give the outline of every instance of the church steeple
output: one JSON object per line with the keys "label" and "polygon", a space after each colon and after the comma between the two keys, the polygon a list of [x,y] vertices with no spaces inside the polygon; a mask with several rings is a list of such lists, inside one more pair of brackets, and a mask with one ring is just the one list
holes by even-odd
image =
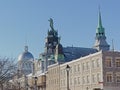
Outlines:
{"label": "church steeple", "polygon": [[105,30],[103,26],[102,25],[102,21],[100,9],[99,8],[98,21],[98,25],[96,31],[96,39],[95,37],[96,41],[94,47],[96,49],[99,51],[102,50],[104,51],[109,50],[109,46],[107,42],[106,41]]}

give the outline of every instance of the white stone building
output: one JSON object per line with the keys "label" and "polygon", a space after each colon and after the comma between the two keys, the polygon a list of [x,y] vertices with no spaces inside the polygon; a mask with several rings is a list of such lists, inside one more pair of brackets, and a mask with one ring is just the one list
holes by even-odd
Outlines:
{"label": "white stone building", "polygon": [[47,79],[46,84],[46,90],[67,90],[67,81],[66,66],[68,65],[70,66],[69,79],[69,90],[120,90],[120,52],[106,51],[99,51],[99,52],[92,54],[89,55],[84,57],[79,58],[70,62],[69,62],[62,64],[55,64],[48,67]]}

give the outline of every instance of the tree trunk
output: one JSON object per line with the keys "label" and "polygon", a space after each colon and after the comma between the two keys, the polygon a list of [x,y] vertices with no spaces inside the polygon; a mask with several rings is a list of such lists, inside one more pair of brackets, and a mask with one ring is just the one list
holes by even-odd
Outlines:
{"label": "tree trunk", "polygon": [[3,90],[3,84],[0,84],[0,90]]}

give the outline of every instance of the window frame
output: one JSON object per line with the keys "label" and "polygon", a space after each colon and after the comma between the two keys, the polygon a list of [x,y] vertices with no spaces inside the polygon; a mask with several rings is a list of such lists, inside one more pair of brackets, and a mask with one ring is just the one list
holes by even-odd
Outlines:
{"label": "window frame", "polygon": [[[116,78],[116,83],[119,83],[120,83],[120,72],[117,72],[116,75],[115,79]],[[118,75],[119,77],[119,82],[117,80],[118,80],[117,77]]]}
{"label": "window frame", "polygon": [[[120,58],[120,57],[116,57],[115,60],[115,67],[120,68],[120,61],[117,63],[117,60],[120,60]],[[119,67],[118,65],[119,62]]]}
{"label": "window frame", "polygon": [[[112,83],[113,81],[113,72],[106,72],[106,82],[108,83]],[[111,75],[111,76],[110,77],[110,75]]]}
{"label": "window frame", "polygon": [[[105,60],[105,64],[106,68],[112,68],[113,66],[113,62],[112,57],[106,57]],[[109,61],[110,59],[110,63]]]}

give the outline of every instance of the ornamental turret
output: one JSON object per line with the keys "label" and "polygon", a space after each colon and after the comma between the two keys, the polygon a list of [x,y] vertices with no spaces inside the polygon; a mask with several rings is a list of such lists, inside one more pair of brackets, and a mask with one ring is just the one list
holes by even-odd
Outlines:
{"label": "ornamental turret", "polygon": [[62,45],[60,43],[60,39],[58,45],[56,45],[55,56],[55,62],[61,63],[65,62],[64,54]]}

